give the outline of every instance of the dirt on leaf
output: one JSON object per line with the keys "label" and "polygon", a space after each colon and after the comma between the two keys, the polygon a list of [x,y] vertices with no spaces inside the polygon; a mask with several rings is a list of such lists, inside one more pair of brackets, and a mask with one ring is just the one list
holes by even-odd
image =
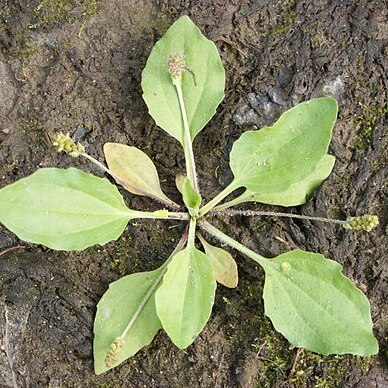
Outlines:
{"label": "dirt on leaf", "polygon": [[[187,350],[181,352],[161,331],[149,346],[115,369],[99,376],[93,373],[93,323],[97,303],[111,282],[126,274],[158,268],[168,256],[184,227],[181,223],[140,221],[130,224],[121,238],[102,247],[93,247],[81,252],[59,252],[19,241],[11,232],[0,226],[0,251],[23,245],[0,256],[0,387],[236,387],[388,387],[387,368],[388,289],[387,285],[388,157],[388,6],[386,1],[271,0],[138,0],[0,0],[0,188],[30,174],[40,167],[75,167],[102,176],[101,172],[87,162],[57,153],[50,144],[58,131],[69,132],[86,146],[87,152],[103,162],[102,146],[106,142],[119,142],[136,146],[146,152],[155,162],[166,194],[176,201],[182,201],[174,185],[175,176],[185,171],[183,153],[177,141],[158,128],[148,114],[140,86],[141,74],[151,49],[172,22],[182,15],[189,15],[207,37],[216,43],[226,70],[227,87],[226,96],[215,117],[196,139],[194,147],[203,197],[208,201],[232,179],[228,158],[232,144],[244,131],[272,124],[285,110],[309,98],[331,95],[337,98],[340,108],[330,152],[337,160],[332,174],[305,205],[291,210],[303,214],[342,218],[348,215],[378,214],[380,226],[371,233],[353,233],[332,225],[289,219],[219,218],[216,226],[268,258],[295,248],[321,253],[343,265],[344,271],[366,294],[370,301],[375,334],[381,344],[378,357],[332,356],[325,357],[292,347],[273,327],[264,314],[262,297],[263,271],[240,254],[233,252],[239,266],[239,286],[231,291],[219,285],[212,315],[204,330]],[[158,205],[143,197],[137,197],[123,191],[127,204],[136,209],[157,209]],[[264,210],[274,208],[257,204],[249,207]]]}

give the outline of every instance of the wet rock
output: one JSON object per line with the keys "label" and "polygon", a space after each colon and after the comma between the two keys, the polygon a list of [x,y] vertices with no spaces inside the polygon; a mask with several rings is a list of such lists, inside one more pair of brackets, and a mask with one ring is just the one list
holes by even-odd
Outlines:
{"label": "wet rock", "polygon": [[290,67],[286,67],[288,68],[284,68],[280,69],[279,74],[277,78],[277,81],[278,85],[282,87],[286,86],[291,83],[294,75],[294,72],[292,68]]}
{"label": "wet rock", "polygon": [[77,142],[77,141],[81,141],[85,136],[87,132],[87,129],[85,128],[86,127],[81,126],[77,127],[73,135],[74,140]]}
{"label": "wet rock", "polygon": [[255,110],[248,106],[249,105],[245,105],[242,107],[238,108],[234,115],[233,114],[233,119],[234,123],[238,126],[251,125],[257,124],[258,123],[260,119]]}
{"label": "wet rock", "polygon": [[[237,110],[233,117],[234,123],[239,126],[248,125],[255,125],[260,126],[272,124],[280,115],[280,107],[277,103],[273,102],[270,96],[260,93],[252,93],[247,94],[249,104],[245,105]],[[276,100],[284,102],[279,88],[272,88],[276,90],[270,93]]]}
{"label": "wet rock", "polygon": [[11,246],[15,243],[15,239],[10,236],[8,236],[5,234],[1,232],[0,233],[0,250],[5,249]]}
{"label": "wet rock", "polygon": [[339,74],[337,77],[327,79],[319,83],[315,88],[313,92],[311,97],[314,98],[325,96],[331,96],[335,98],[341,104],[345,96],[346,88],[343,80]]}
{"label": "wet rock", "polygon": [[345,86],[343,81],[340,75],[333,80],[331,80],[324,84],[322,90],[323,88],[323,94],[332,96],[336,98],[336,99],[340,99],[343,94],[344,94],[345,90]]}
{"label": "wet rock", "polygon": [[17,90],[13,84],[10,76],[7,64],[0,59],[0,117],[6,117],[13,106],[15,101],[16,95]]}
{"label": "wet rock", "polygon": [[278,105],[270,100],[269,96],[265,95],[261,93],[248,93],[248,99],[252,107],[255,109],[258,114],[264,118],[266,123],[268,124],[274,121],[278,117],[280,109]]}
{"label": "wet rock", "polygon": [[285,106],[287,102],[287,93],[280,87],[272,87],[268,92],[269,98],[270,96],[271,101],[278,105]]}

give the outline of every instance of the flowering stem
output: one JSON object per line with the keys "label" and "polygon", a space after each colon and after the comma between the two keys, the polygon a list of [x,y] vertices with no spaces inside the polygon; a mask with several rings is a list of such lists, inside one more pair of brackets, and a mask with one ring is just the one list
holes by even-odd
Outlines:
{"label": "flowering stem", "polygon": [[192,140],[189,126],[187,116],[185,105],[183,97],[182,84],[181,79],[177,79],[174,83],[177,91],[181,112],[183,123],[184,128],[183,139],[182,138],[185,157],[186,169],[187,175],[196,191],[199,192],[198,182],[196,173],[196,169],[194,155],[192,145]]}
{"label": "flowering stem", "polygon": [[274,212],[262,211],[240,210],[217,210],[210,213],[209,212],[209,216],[226,215],[231,216],[235,216],[239,215],[244,216],[264,216],[283,217],[300,219],[324,222],[343,225],[348,223],[349,221],[345,220],[341,220],[319,217],[303,215],[294,214],[290,213]]}

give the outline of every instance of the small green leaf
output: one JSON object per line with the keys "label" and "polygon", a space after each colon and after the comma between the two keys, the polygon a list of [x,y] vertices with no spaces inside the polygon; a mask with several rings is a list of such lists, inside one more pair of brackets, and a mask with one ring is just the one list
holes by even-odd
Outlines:
{"label": "small green leaf", "polygon": [[214,269],[214,274],[216,281],[226,287],[233,288],[237,287],[238,283],[238,272],[237,265],[230,253],[221,248],[213,246],[209,243],[200,235],[198,236],[205,250],[207,257],[212,264]]}
{"label": "small green leaf", "polygon": [[189,210],[191,215],[192,214],[197,214],[202,201],[202,199],[198,192],[194,189],[192,185],[190,180],[186,177],[183,181],[182,188],[182,192],[183,200],[186,206]]}
{"label": "small green leaf", "polygon": [[251,201],[283,206],[297,206],[306,203],[308,197],[311,196],[315,189],[320,186],[323,181],[328,177],[331,172],[335,162],[335,158],[331,155],[325,155],[318,164],[313,173],[301,181],[291,184],[288,188],[281,192],[266,193],[262,192],[254,193],[249,190],[247,190],[239,197],[234,200],[234,202],[242,203]]}
{"label": "small green leaf", "polygon": [[302,182],[316,170],[318,164],[327,152],[332,130],[337,116],[337,101],[330,97],[315,99],[299,104],[283,114],[272,127],[266,127],[256,131],[246,131],[234,144],[230,156],[230,164],[235,178],[231,185],[236,188],[243,186],[252,192],[264,194],[280,193],[289,189],[291,185]]}
{"label": "small green leaf", "polygon": [[[110,284],[108,289],[102,297],[97,306],[97,312],[94,325],[94,356],[95,370],[96,374],[101,374],[114,367],[133,355],[143,347],[151,343],[158,330],[162,328],[160,321],[156,313],[155,304],[155,293],[158,286],[161,282],[163,273],[164,266],[154,271],[148,272],[138,273],[126,276]],[[106,364],[106,357],[111,345],[123,332],[131,321],[132,324],[123,339],[124,341],[122,349],[116,355],[116,362],[108,366]]]}
{"label": "small green leaf", "polygon": [[265,313],[271,320],[276,330],[284,335],[293,345],[326,355],[331,354],[343,354],[347,353],[364,356],[376,355],[378,351],[378,344],[373,335],[369,302],[363,293],[347,278],[341,272],[341,265],[318,254],[296,250],[281,255],[271,260],[271,265],[264,265],[266,276],[263,296],[265,305]]}
{"label": "small green leaf", "polygon": [[143,97],[148,107],[150,114],[159,126],[179,141],[183,146],[183,136],[184,130],[180,106],[176,90],[167,67],[167,62],[170,55],[180,53],[184,55],[186,66],[182,79],[183,98],[186,107],[188,122],[192,140],[214,115],[217,107],[224,97],[225,74],[218,51],[214,43],[205,38],[189,17],[183,16],[174,23],[154,46],[142,74],[142,81]]}
{"label": "small green leaf", "polygon": [[151,159],[142,151],[137,148],[117,143],[106,143],[104,146],[104,153],[109,168],[112,173],[120,179],[117,183],[121,184],[125,189],[134,194],[156,197],[169,203],[174,204],[161,190],[158,174],[155,166]]}
{"label": "small green leaf", "polygon": [[216,283],[214,279],[213,268],[206,255],[198,250],[194,247],[189,246],[181,251],[173,258],[163,279],[163,283],[158,290],[156,294],[156,309],[164,330],[165,330],[176,346],[182,349],[188,347],[202,330],[210,316],[213,304],[216,287]]}
{"label": "small green leaf", "polygon": [[106,179],[99,178],[74,168],[65,169],[45,168],[0,190],[0,222],[17,235],[22,240],[45,245],[51,248],[59,250],[80,250],[95,244],[102,245],[112,240],[116,240],[123,232],[129,220],[138,216],[139,212],[132,211],[126,207],[122,197],[115,186]]}

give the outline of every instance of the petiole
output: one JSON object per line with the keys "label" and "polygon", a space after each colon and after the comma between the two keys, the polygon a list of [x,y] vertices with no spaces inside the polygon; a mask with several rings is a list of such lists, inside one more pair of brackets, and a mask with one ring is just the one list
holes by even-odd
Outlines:
{"label": "petiole", "polygon": [[215,227],[206,221],[202,220],[197,223],[201,228],[224,243],[239,251],[250,258],[255,261],[262,266],[268,266],[277,267],[277,265],[271,262],[271,260],[264,257],[258,254],[253,251],[232,238],[225,234]]}

